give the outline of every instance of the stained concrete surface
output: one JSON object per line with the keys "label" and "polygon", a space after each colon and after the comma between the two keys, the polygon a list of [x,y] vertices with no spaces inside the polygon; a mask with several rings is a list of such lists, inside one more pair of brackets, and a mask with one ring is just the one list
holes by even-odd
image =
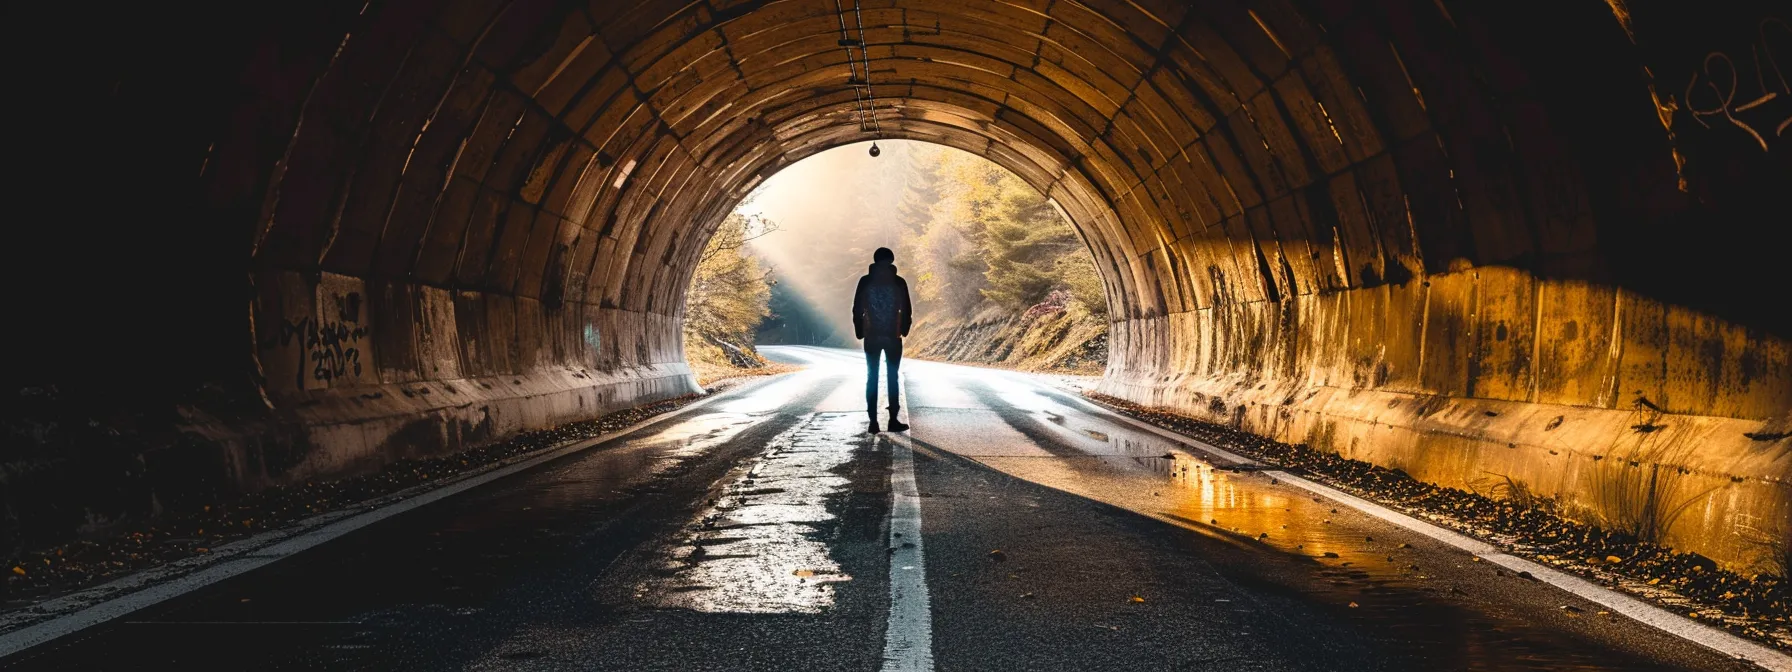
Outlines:
{"label": "stained concrete surface", "polygon": [[908,441],[915,452],[937,668],[955,670],[1025,669],[1422,670],[1455,669],[1743,669],[1742,665],[1635,624],[1560,608],[1574,600],[1546,586],[1500,575],[1462,554],[1254,474],[1226,472],[1187,458],[1166,459],[1170,444],[1082,407],[1032,377],[914,360],[905,364],[912,429],[908,438],[867,437],[859,427],[862,361],[855,352],[769,347],[767,353],[811,368],[524,474],[379,524],[273,566],[1,662],[8,669],[133,669],[157,665],[204,669],[877,669],[889,599],[886,532],[890,441]]}

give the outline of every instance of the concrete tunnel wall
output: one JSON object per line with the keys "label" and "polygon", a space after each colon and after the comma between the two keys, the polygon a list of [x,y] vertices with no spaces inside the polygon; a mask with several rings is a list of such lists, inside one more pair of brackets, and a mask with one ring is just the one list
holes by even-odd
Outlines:
{"label": "concrete tunnel wall", "polygon": [[[170,407],[136,424],[171,423],[103,493],[46,494],[57,505],[7,503],[17,529],[45,512],[90,525],[176,501],[193,488],[241,489],[363,471],[399,457],[438,453],[693,390],[679,337],[683,290],[703,241],[735,203],[768,174],[825,148],[872,138],[859,124],[841,27],[863,24],[881,134],[965,148],[1011,169],[1058,202],[1088,243],[1106,280],[1114,331],[1104,392],[1403,469],[1424,480],[1486,492],[1510,479],[1563,502],[1576,516],[1625,526],[1654,516],[1666,542],[1742,568],[1783,556],[1792,509],[1792,363],[1783,272],[1761,239],[1787,212],[1771,195],[1789,182],[1783,118],[1792,116],[1784,20],[1766,3],[1692,9],[1665,2],[1468,3],[1456,1],[878,0],[842,17],[831,2],[402,0],[120,10],[75,18],[37,7],[44,45],[79,34],[89,48],[62,55],[91,78],[40,67],[29,83],[63,104],[37,149],[49,174],[87,176],[44,185],[71,224],[23,231],[12,287],[32,287],[21,314],[82,310],[30,335],[38,353],[16,377],[108,398],[107,408]],[[42,448],[10,470],[10,483],[81,481],[91,461],[55,468]],[[1769,60],[1727,57],[1738,85],[1707,55],[1763,53]]]}

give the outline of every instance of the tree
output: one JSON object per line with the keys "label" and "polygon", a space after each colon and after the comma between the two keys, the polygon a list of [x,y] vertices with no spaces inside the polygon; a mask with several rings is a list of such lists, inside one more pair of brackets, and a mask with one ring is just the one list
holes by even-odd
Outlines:
{"label": "tree", "polygon": [[1023,310],[1044,300],[1054,290],[1066,290],[1093,314],[1105,314],[1106,301],[1097,272],[1081,240],[1050,200],[1012,173],[978,156],[956,151],[935,150],[940,154],[931,160],[933,179],[929,184],[937,199],[929,210],[931,219],[923,229],[917,256],[925,263],[922,297],[942,301],[955,310],[964,310],[985,299],[1011,310]]}
{"label": "tree", "polygon": [[699,265],[716,257],[732,253],[736,256],[740,256],[739,251],[748,243],[778,230],[777,224],[757,214],[744,215],[737,212],[730,215],[708,241],[700,259]]}
{"label": "tree", "polygon": [[770,281],[756,259],[743,253],[742,248],[747,242],[776,230],[776,225],[762,218],[731,214],[704,248],[687,293],[684,327],[688,353],[705,345],[724,349],[728,360],[738,366],[752,366],[758,363],[757,355],[753,350],[752,335],[761,320],[769,314]]}

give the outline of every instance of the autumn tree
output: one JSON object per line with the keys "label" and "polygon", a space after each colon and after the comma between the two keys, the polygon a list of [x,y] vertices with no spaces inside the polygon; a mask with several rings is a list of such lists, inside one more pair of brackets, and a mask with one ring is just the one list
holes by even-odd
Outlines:
{"label": "autumn tree", "polygon": [[776,230],[776,225],[762,218],[733,214],[724,221],[705,247],[692,278],[687,294],[684,327],[687,353],[696,358],[705,350],[720,348],[728,361],[736,366],[753,366],[759,362],[752,340],[753,331],[768,313],[770,281],[757,260],[743,251],[746,243]]}

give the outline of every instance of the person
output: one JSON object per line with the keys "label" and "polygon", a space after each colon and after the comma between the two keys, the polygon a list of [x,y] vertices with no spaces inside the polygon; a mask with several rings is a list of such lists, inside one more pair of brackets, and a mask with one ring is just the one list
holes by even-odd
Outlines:
{"label": "person", "polygon": [[860,279],[855,294],[852,312],[856,336],[862,340],[867,360],[866,399],[870,434],[880,433],[877,413],[878,373],[880,354],[887,364],[888,430],[895,432],[905,431],[909,427],[898,419],[900,404],[898,373],[902,354],[902,338],[906,336],[911,326],[912,311],[906,281],[897,274],[893,252],[886,247],[875,250],[868,273]]}

